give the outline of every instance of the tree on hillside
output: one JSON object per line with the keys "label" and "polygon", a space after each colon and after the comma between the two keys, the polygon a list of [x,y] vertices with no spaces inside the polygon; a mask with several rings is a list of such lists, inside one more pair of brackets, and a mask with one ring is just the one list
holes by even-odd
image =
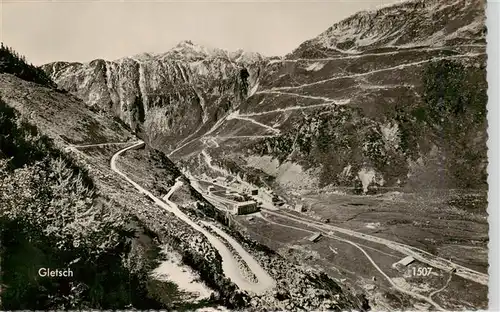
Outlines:
{"label": "tree on hillside", "polygon": [[[34,126],[20,120],[18,113],[0,99],[0,255],[2,269],[0,275],[2,285],[1,298],[2,307],[6,310],[99,309],[122,309],[132,304],[139,308],[149,307],[160,308],[159,304],[147,298],[146,271],[133,272],[121,261],[127,258],[132,247],[130,239],[134,234],[125,225],[126,220],[113,202],[102,196],[95,196],[95,187],[86,171],[80,168],[72,158],[58,150],[47,137],[40,134]],[[75,274],[74,278],[41,278],[36,271],[40,268],[70,268]]]}
{"label": "tree on hillside", "polygon": [[5,46],[3,41],[0,46],[0,73],[6,73],[14,75],[24,80],[33,82],[50,87],[56,88],[56,84],[52,80],[42,69],[31,64],[28,64],[25,57],[20,55],[10,47]]}
{"label": "tree on hillside", "polygon": [[463,131],[463,126],[472,126],[486,116],[486,87],[476,68],[465,68],[462,64],[448,60],[445,60],[428,65],[424,73],[424,85],[425,89],[423,97],[426,110],[425,120],[437,130],[443,139],[450,139],[449,135],[454,135]]}

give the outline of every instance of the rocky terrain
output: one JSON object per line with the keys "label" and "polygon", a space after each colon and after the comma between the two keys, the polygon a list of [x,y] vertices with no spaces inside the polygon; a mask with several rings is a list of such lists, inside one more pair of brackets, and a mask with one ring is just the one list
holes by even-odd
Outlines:
{"label": "rocky terrain", "polygon": [[197,45],[189,41],[183,41],[167,53],[156,55],[146,54],[123,58],[115,61],[95,60],[87,64],[60,62],[48,64],[42,67],[58,84],[58,86],[75,94],[89,105],[112,112],[133,129],[146,132],[152,145],[164,147],[166,151],[173,147],[186,137],[206,132],[208,127],[224,116],[229,111],[234,109],[255,90],[265,58],[258,54],[248,54],[242,51],[231,53],[218,49],[208,49]]}
{"label": "rocky terrain", "polygon": [[[44,308],[106,308],[145,307],[190,308],[223,305],[229,308],[262,310],[369,309],[368,302],[323,272],[292,261],[256,241],[258,235],[245,235],[245,226],[230,224],[226,214],[207,201],[187,177],[234,177],[260,187],[274,190],[288,200],[305,200],[304,194],[322,203],[311,207],[314,213],[331,218],[330,200],[317,195],[356,193],[370,194],[391,189],[416,192],[428,189],[486,189],[486,138],[485,0],[413,0],[367,12],[361,12],[339,22],[283,57],[266,57],[259,54],[206,48],[186,40],[161,55],[146,53],[117,60],[95,60],[88,63],[53,62],[36,69],[2,47],[0,55],[0,94],[2,101],[0,121],[7,128],[18,129],[15,137],[0,129],[1,221],[11,234],[2,238],[18,257],[30,260],[31,250],[13,239],[17,224],[35,216],[53,215],[57,208],[64,212],[59,217],[43,218],[44,224],[28,223],[27,240],[36,232],[36,247],[59,257],[57,245],[73,246],[80,229],[86,244],[76,251],[85,254],[101,245],[103,257],[122,273],[136,275],[129,286],[139,291],[135,296],[123,289],[110,296],[88,296],[96,280],[85,280],[77,294],[64,283],[62,296],[42,302]],[[218,226],[233,237],[276,282],[276,288],[261,295],[242,291],[224,275],[220,255],[209,239],[152,199],[165,197],[178,178],[186,182],[170,198],[195,224],[218,221]],[[147,275],[159,262],[158,246],[174,251],[214,293],[202,302],[179,303],[183,293],[174,283],[160,282]],[[122,148],[114,143],[135,142],[139,138],[146,142],[145,147],[127,151],[117,160],[117,168],[152,194],[141,194],[110,168],[110,160]],[[31,280],[27,292],[1,291],[8,308],[39,308],[25,303],[41,285]],[[75,218],[88,209],[101,219],[88,228],[73,222],[70,228],[62,225],[67,218]],[[296,228],[301,223],[268,213],[261,222],[290,222],[300,240],[313,229]],[[338,244],[348,260],[358,244],[331,236],[322,243]],[[352,264],[356,274],[374,275],[359,256]],[[17,291],[24,280],[11,276],[1,282]],[[107,230],[121,248],[100,243]],[[244,274],[253,278],[241,256],[234,256]],[[18,202],[28,205],[33,195],[36,203],[24,212],[15,208]],[[267,224],[276,236],[291,235],[291,228],[278,230]],[[36,193],[36,185],[48,180],[48,193]],[[392,298],[406,308],[412,306],[405,296]],[[44,241],[45,228],[52,229],[56,236]],[[18,197],[9,197],[15,188],[27,190]],[[63,266],[71,262],[67,254],[57,262]],[[55,194],[58,200],[50,201],[46,195]],[[6,263],[15,268],[15,256]],[[140,305],[141,295],[151,301]],[[46,180],[39,180],[40,165]],[[48,150],[53,160],[43,159]],[[116,220],[117,227],[105,229]]]}
{"label": "rocky terrain", "polygon": [[[366,309],[366,299],[350,294],[325,275],[307,271],[293,264],[256,242],[240,236],[238,238],[279,284],[274,291],[258,295],[238,290],[235,284],[223,274],[221,257],[204,236],[182,221],[141,195],[110,168],[110,159],[120,148],[134,137],[127,125],[103,111],[88,107],[74,96],[31,78],[20,79],[15,71],[0,74],[1,103],[0,164],[0,182],[2,237],[2,307],[11,309],[124,308],[153,308],[186,309],[222,305],[232,309],[247,308],[258,310],[277,309],[294,306],[314,309],[327,306],[336,309],[353,308]],[[118,161],[118,168],[160,197],[173,185],[173,180],[183,175],[164,154],[149,146],[129,152]],[[185,295],[172,280],[157,280],[150,274],[162,259],[158,254],[160,246],[178,253],[183,265],[189,266],[202,282],[215,291],[210,297],[200,301],[184,301]],[[224,218],[189,185],[176,193],[176,200],[195,222],[218,219],[224,224]],[[70,267],[76,271],[76,279],[59,279],[54,282],[37,277],[30,268],[44,266]],[[291,287],[308,295],[297,297],[282,296]],[[113,290],[102,286],[105,279]],[[98,266],[107,266],[98,272]],[[201,204],[203,209],[193,209]],[[14,66],[26,66],[21,62]]]}
{"label": "rocky terrain", "polygon": [[360,12],[334,25],[315,38],[304,42],[286,58],[292,59],[336,57],[346,54],[356,55],[365,52],[387,52],[418,47],[433,47],[464,46],[464,50],[475,45],[483,46],[485,42],[485,23],[484,8],[485,2],[479,1],[441,1],[430,0],[426,1],[408,1],[395,5],[389,5],[376,10]]}
{"label": "rocky terrain", "polygon": [[275,178],[277,183],[289,189],[332,186],[352,187],[359,192],[373,191],[375,187],[407,187],[413,189],[424,187],[457,188],[463,187],[484,188],[486,179],[486,125],[485,26],[484,1],[440,1],[428,0],[406,2],[367,12],[361,12],[335,24],[317,37],[307,41],[283,58],[269,58],[200,47],[190,42],[183,42],[167,53],[156,55],[145,54],[113,61],[96,60],[86,64],[57,62],[42,66],[59,86],[75,94],[91,106],[95,105],[111,111],[129,125],[143,132],[152,145],[178,159],[201,165],[196,158],[203,148],[216,161],[248,170],[258,170]]}

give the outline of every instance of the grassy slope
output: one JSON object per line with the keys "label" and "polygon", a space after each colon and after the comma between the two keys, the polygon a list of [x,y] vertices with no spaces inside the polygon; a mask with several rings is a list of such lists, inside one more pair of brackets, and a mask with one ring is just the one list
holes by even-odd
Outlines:
{"label": "grassy slope", "polygon": [[17,110],[44,133],[58,141],[62,140],[67,143],[74,144],[82,143],[89,144],[94,143],[115,142],[126,141],[132,137],[131,131],[114,117],[93,111],[76,98],[68,94],[58,92],[52,88],[20,79],[12,75],[0,73],[0,97],[10,106]]}
{"label": "grassy slope", "polygon": [[[396,186],[398,181],[413,186],[420,184],[438,187],[484,187],[486,182],[485,162],[486,158],[486,91],[487,87],[483,58],[475,62],[466,65],[453,61],[440,61],[412,71],[417,78],[412,87],[383,90],[368,90],[358,92],[349,105],[290,112],[286,121],[281,124],[282,134],[277,137],[248,141],[238,150],[243,151],[251,150],[250,154],[271,155],[280,161],[291,160],[307,168],[321,166],[320,185],[352,186],[357,177],[356,173],[363,167],[372,168],[382,176],[387,186]],[[407,174],[412,172],[408,161],[415,162],[420,158],[424,161],[423,172],[413,173],[413,181],[408,181]],[[272,119],[268,121],[259,116],[252,118],[270,125],[274,123]],[[341,173],[348,165],[352,165],[350,177]],[[439,167],[444,173],[439,177],[431,175]],[[432,146],[437,147],[437,155],[431,155]],[[395,131],[395,136],[391,138],[385,132]],[[324,96],[318,89],[313,95]],[[278,96],[286,100],[291,96]],[[315,101],[303,98],[302,102]],[[299,94],[303,90],[292,90]],[[250,101],[261,102],[258,98]],[[277,105],[281,102],[270,101]]]}
{"label": "grassy slope", "polygon": [[[95,194],[95,186],[87,171],[81,169],[76,161],[55,147],[52,140],[40,134],[35,127],[22,120],[16,112],[2,101],[0,105],[0,121],[2,132],[0,136],[0,203],[0,221],[2,225],[1,241],[2,271],[2,307],[6,309],[56,309],[79,308],[123,308],[130,304],[139,307],[162,307],[156,301],[148,299],[144,282],[147,269],[144,265],[134,272],[122,262],[122,257],[126,259],[132,249],[131,242],[135,229],[127,225],[133,220],[116,212],[116,203],[106,197]],[[40,267],[51,268],[71,268],[75,278],[40,278],[37,272]],[[136,222],[135,227],[140,228],[140,224]]]}
{"label": "grassy slope", "polygon": [[[2,132],[0,138],[1,177],[2,213],[2,283],[5,287],[2,293],[3,307],[11,309],[92,308],[125,308],[131,304],[137,308],[181,308],[186,305],[177,299],[181,294],[174,285],[149,279],[148,274],[157,264],[157,249],[160,239],[156,233],[149,230],[152,224],[145,224],[140,213],[141,199],[137,200],[134,189],[127,191],[128,198],[121,193],[128,189],[109,169],[109,160],[114,151],[99,165],[99,156],[80,153],[66,154],[61,151],[65,144],[117,142],[132,138],[130,131],[120,121],[101,112],[93,111],[76,98],[54,88],[51,84],[37,78],[20,76],[32,81],[21,80],[16,66],[25,66],[21,61],[0,72],[0,83]],[[35,271],[40,267],[63,268],[80,255],[81,260],[71,266],[77,277],[73,280],[61,280],[40,279]],[[80,207],[80,213],[90,207],[99,222],[89,224],[84,220],[78,220],[65,227],[65,218],[74,219],[71,208]],[[77,203],[65,200],[71,191],[71,182],[87,192],[79,195]],[[56,221],[42,218],[47,209],[64,209],[69,211],[56,217]],[[59,174],[53,170],[62,170],[70,184],[61,185],[52,180]],[[31,209],[18,210],[30,204],[28,200],[33,193],[36,206]],[[49,203],[54,186],[63,193]],[[93,250],[99,250],[98,246],[107,246],[100,256],[92,255]],[[53,237],[44,232],[44,228],[51,228],[60,236]],[[101,245],[103,237],[118,245],[114,246]],[[87,235],[77,236],[75,226]],[[61,252],[57,248],[61,243],[68,248]],[[14,193],[17,188],[25,189],[23,194]],[[32,224],[26,220],[46,220]],[[195,259],[200,257],[193,255],[187,258]],[[78,240],[79,247],[72,246]],[[104,182],[114,183],[109,187]],[[122,263],[122,258],[129,264]]]}

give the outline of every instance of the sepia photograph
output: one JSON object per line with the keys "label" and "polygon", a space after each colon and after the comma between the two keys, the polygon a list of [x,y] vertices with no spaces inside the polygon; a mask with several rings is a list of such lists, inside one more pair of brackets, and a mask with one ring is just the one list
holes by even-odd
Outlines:
{"label": "sepia photograph", "polygon": [[0,310],[306,311],[444,311],[487,310],[489,306],[489,261],[488,166],[488,87],[487,71],[487,6],[487,0],[207,1],[41,1],[1,0],[0,13]]}

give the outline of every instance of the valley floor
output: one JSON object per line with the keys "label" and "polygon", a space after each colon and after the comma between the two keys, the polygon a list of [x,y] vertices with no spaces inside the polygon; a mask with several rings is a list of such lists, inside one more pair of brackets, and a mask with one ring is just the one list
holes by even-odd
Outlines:
{"label": "valley floor", "polygon": [[[373,196],[361,196],[321,193],[304,195],[300,201],[309,208],[307,212],[301,213],[288,209],[262,209],[257,213],[233,216],[232,221],[243,233],[277,251],[287,258],[299,264],[324,270],[337,279],[340,284],[347,285],[355,291],[366,293],[370,300],[370,305],[376,309],[435,309],[439,310],[482,309],[487,308],[487,275],[488,261],[487,256],[488,226],[483,194],[470,193],[469,205],[465,208],[457,202],[456,191],[443,194],[428,193],[420,195],[394,192]],[[225,188],[219,183],[192,179],[200,190],[217,208],[227,210],[229,206],[222,197],[207,194],[206,190],[210,185],[219,192]],[[393,265],[410,255],[413,261],[407,265],[397,266]],[[323,234],[315,243],[308,238],[317,233]],[[332,220],[326,224],[318,220]],[[234,190],[234,183],[227,189]]]}
{"label": "valley floor", "polygon": [[[352,291],[366,294],[373,309],[426,309],[449,310],[487,308],[487,253],[488,231],[487,218],[480,204],[474,209],[474,204],[465,209],[453,205],[442,196],[418,195],[393,192],[384,195],[368,196],[341,195],[332,193],[306,194],[300,199],[309,210],[303,213],[281,208],[265,206],[259,212],[248,215],[230,216],[231,223],[242,233],[276,251],[286,258],[303,267],[311,267],[325,271],[342,285],[348,286]],[[235,189],[212,181],[205,176],[196,177],[189,175],[191,185],[218,209],[229,212],[230,202],[222,196],[210,195],[207,190],[210,185],[220,191]],[[233,271],[224,270],[228,276],[245,275],[245,271],[234,257],[235,253],[246,254],[241,246],[233,244],[224,261],[228,266],[229,256],[234,260]],[[172,211],[172,204],[169,199],[179,186],[178,181],[161,200],[142,188],[140,190]],[[218,250],[232,241],[212,225],[205,224],[204,231],[213,228],[210,235],[219,234],[212,238],[225,237]],[[248,256],[246,270],[250,269],[260,280],[268,278],[256,262],[250,266]],[[393,265],[408,256],[413,258],[409,265],[397,266]],[[117,172],[116,165],[112,166],[113,170],[123,176],[134,176],[131,167],[127,174]],[[323,234],[317,241],[311,242],[308,238],[317,233]],[[328,218],[330,223],[319,222]],[[241,284],[251,284],[250,280]],[[113,159],[119,157],[117,152]]]}

